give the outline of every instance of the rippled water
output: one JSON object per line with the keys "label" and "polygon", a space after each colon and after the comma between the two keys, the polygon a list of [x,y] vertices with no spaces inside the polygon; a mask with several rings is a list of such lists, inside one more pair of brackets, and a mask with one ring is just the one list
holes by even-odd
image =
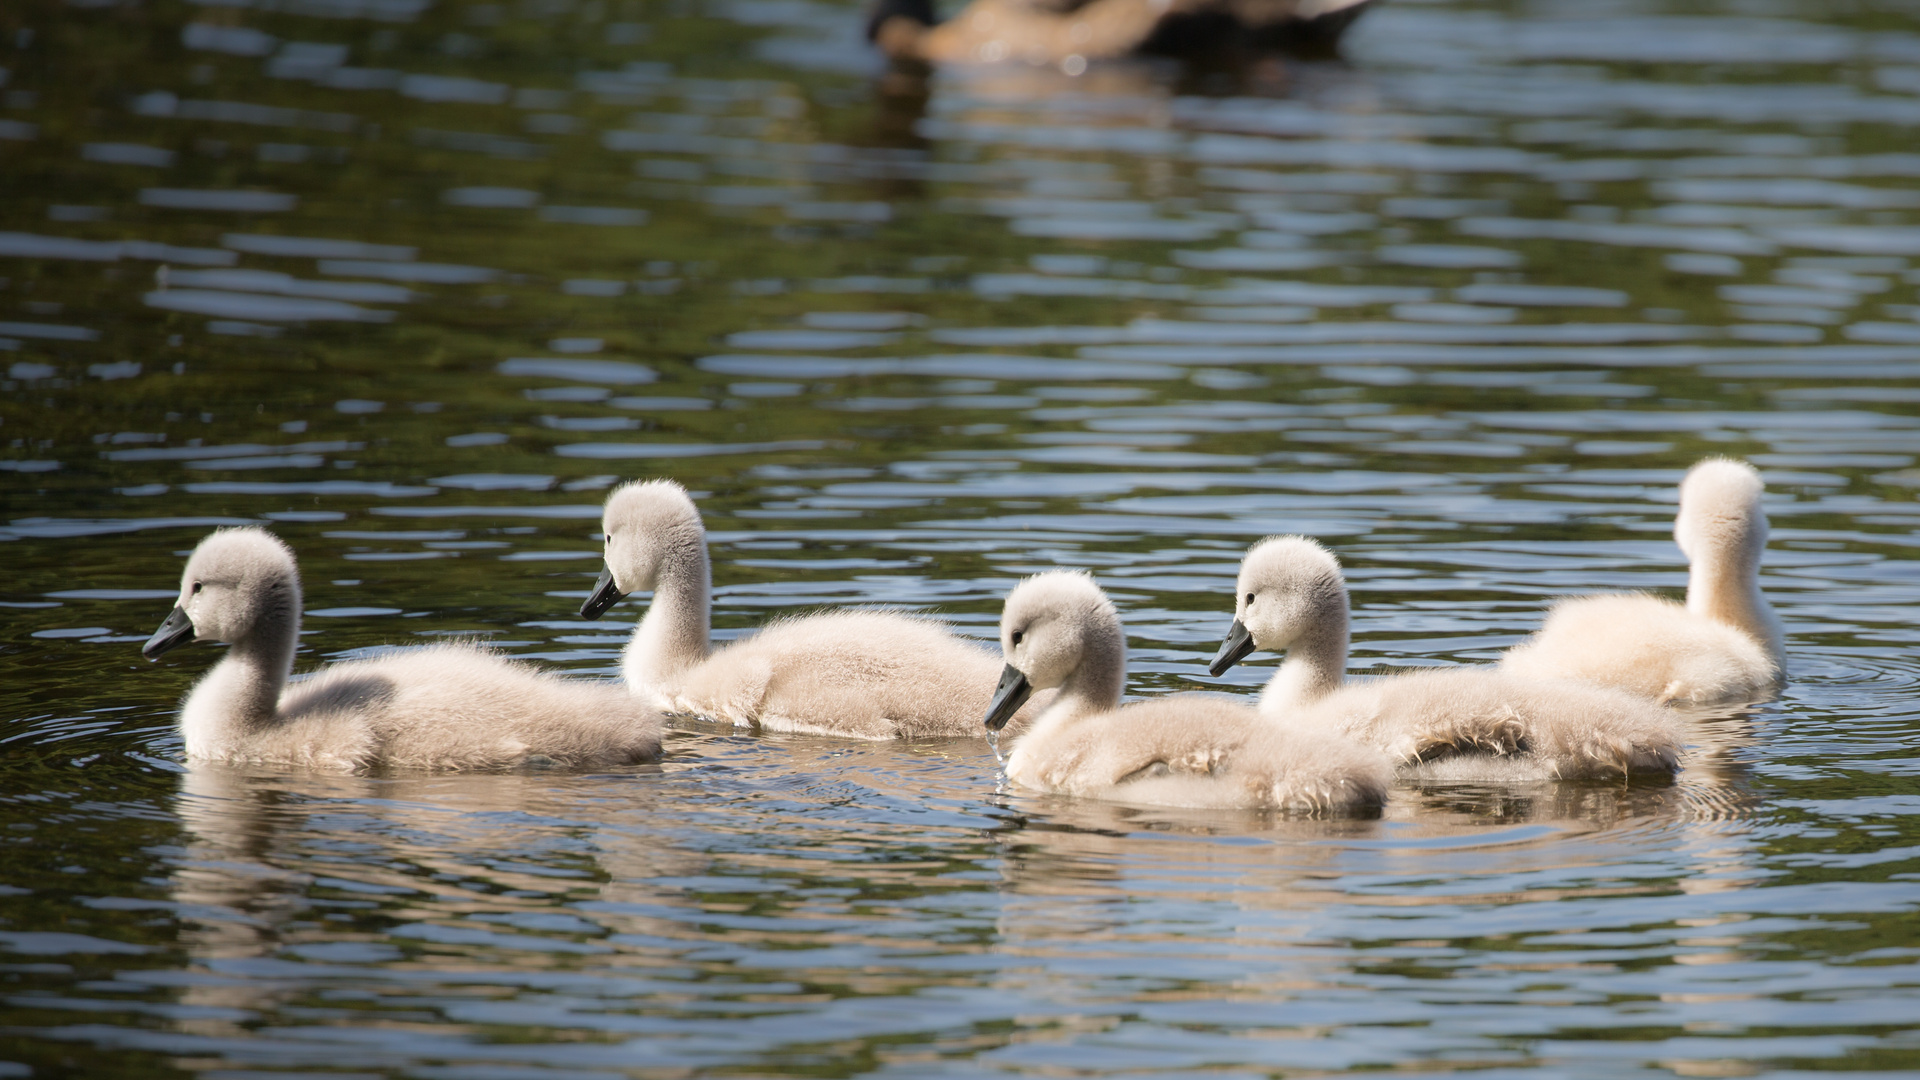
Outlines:
{"label": "rippled water", "polygon": [[[413,1077],[982,1075],[1248,1076],[1374,1070],[1714,1076],[1920,1069],[1920,783],[1915,782],[1920,412],[1920,19],[1900,1],[1392,2],[1359,22],[1342,58],[1201,70],[1156,63],[883,75],[861,46],[856,9],[805,0],[434,3],[428,0],[15,1],[0,13],[0,439],[5,439],[0,920],[0,1076]],[[1787,620],[1793,684],[1777,703],[1696,724],[1689,767],[1673,786],[1406,787],[1378,820],[1148,813],[1003,790],[983,741],[873,746],[682,725],[663,764],[618,775],[367,776],[183,766],[170,711],[213,648],[142,663],[136,646],[168,610],[183,553],[214,524],[267,521],[301,553],[311,608],[303,664],[458,634],[585,675],[611,675],[638,599],[599,624],[572,617],[598,568],[597,501],[619,477],[671,474],[697,491],[712,531],[720,634],[818,604],[893,604],[938,613],[985,637],[1014,578],[1056,564],[1094,568],[1128,620],[1137,694],[1204,685],[1241,549],[1272,531],[1321,536],[1351,568],[1359,669],[1485,660],[1534,626],[1551,595],[1684,584],[1669,528],[1679,473],[1705,453],[1742,454],[1765,470],[1774,532],[1764,584]],[[1256,663],[1226,680],[1249,692],[1270,669]]]}

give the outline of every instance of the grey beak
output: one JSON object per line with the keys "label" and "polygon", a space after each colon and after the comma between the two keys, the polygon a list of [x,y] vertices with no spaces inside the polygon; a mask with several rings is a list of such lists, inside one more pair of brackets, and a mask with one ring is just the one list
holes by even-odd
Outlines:
{"label": "grey beak", "polygon": [[610,569],[605,569],[598,578],[592,591],[580,609],[579,614],[589,620],[596,620],[627,595],[620,592]]}
{"label": "grey beak", "polygon": [[1256,646],[1248,630],[1240,620],[1235,619],[1224,642],[1209,666],[1210,675],[1218,677],[1254,651]]}
{"label": "grey beak", "polygon": [[1004,669],[984,720],[987,729],[997,732],[1002,729],[1032,694],[1032,687],[1026,676],[1012,665],[1006,665]]}
{"label": "grey beak", "polygon": [[175,606],[160,626],[142,646],[142,655],[149,660],[156,660],[165,653],[192,640],[194,633],[194,627],[188,615],[182,608]]}

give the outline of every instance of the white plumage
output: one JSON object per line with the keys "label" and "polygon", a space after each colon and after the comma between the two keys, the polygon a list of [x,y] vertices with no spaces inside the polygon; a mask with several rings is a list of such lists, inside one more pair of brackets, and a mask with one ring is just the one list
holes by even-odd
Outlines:
{"label": "white plumage", "polygon": [[1759,587],[1758,572],[1768,533],[1761,478],[1749,464],[1715,457],[1695,465],[1682,482],[1674,537],[1691,565],[1685,605],[1644,594],[1620,594],[1565,599],[1556,603],[1538,633],[1506,652],[1500,667],[1517,675],[1571,679],[1620,689],[1664,703],[1701,704],[1751,700],[1777,687],[1785,676],[1782,629]]}
{"label": "white plumage", "polygon": [[1380,753],[1337,735],[1298,728],[1281,731],[1263,722],[1256,712],[1222,695],[1181,693],[1121,706],[1126,660],[1124,633],[1112,604],[1088,575],[1057,570],[1024,580],[1007,598],[1001,628],[1006,667],[990,725],[1027,690],[1059,688],[1055,698],[1014,745],[1005,765],[1009,778],[1036,790],[1146,805],[1321,810],[1377,806],[1385,801],[1392,767]]}
{"label": "white plumage", "polygon": [[181,708],[181,727],[189,758],[354,769],[378,765],[448,769],[484,769],[537,763],[569,767],[602,767],[655,760],[660,754],[660,716],[609,684],[566,680],[473,646],[445,645],[406,650],[369,660],[332,664],[288,686],[303,606],[295,556],[283,542],[260,528],[221,529],[202,540],[186,565],[177,607],[143,650],[152,658],[190,639],[228,642],[229,652],[191,689]]}
{"label": "white plumage", "polygon": [[1349,600],[1339,563],[1327,549],[1304,537],[1275,537],[1257,543],[1245,557],[1238,580],[1235,623],[1211,670],[1217,675],[1256,648],[1286,652],[1286,658],[1260,697],[1259,714],[1280,729],[1336,732],[1378,748],[1399,765],[1402,775],[1441,779],[1523,780],[1670,774],[1677,769],[1682,745],[1676,718],[1651,703],[1624,692],[1567,681],[1527,678],[1486,666],[1421,670],[1350,683],[1345,678],[1349,639]]}
{"label": "white plumage", "polygon": [[652,599],[623,654],[623,670],[631,691],[658,708],[771,730],[877,739],[985,735],[980,722],[999,666],[989,648],[959,638],[935,620],[886,611],[841,611],[778,619],[749,636],[715,649],[710,646],[710,566],[700,514],[683,487],[666,479],[625,484],[610,494],[603,513],[607,569],[582,612],[594,618],[627,593],[652,589]]}

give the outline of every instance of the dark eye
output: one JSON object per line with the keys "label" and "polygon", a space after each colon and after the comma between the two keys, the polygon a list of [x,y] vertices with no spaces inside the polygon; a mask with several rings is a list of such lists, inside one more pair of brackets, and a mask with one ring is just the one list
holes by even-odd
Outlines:
{"label": "dark eye", "polygon": [[203,583],[198,581],[196,581],[191,584],[190,594],[197,594],[202,591]]}
{"label": "dark eye", "polygon": [[1023,631],[1015,630],[1011,636],[1011,643],[1015,646],[1021,645],[1024,635]]}
{"label": "dark eye", "polygon": [[1255,600],[1255,593],[1247,593],[1245,599],[1246,604],[1251,605]]}

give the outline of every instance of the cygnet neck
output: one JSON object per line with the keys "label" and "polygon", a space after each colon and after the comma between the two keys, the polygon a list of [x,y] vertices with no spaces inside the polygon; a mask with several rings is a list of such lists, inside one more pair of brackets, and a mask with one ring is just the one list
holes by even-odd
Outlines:
{"label": "cygnet neck", "polygon": [[1055,699],[1041,719],[1051,723],[1069,722],[1084,717],[1113,710],[1118,707],[1124,689],[1127,659],[1124,633],[1116,618],[1108,617],[1084,628],[1080,661],[1059,687]]}
{"label": "cygnet neck", "polygon": [[1690,560],[1686,607],[1691,612],[1740,629],[1762,642],[1777,661],[1783,650],[1783,633],[1777,618],[1761,591],[1758,578],[1762,545],[1749,535],[1744,534],[1708,547]]}
{"label": "cygnet neck", "polygon": [[628,648],[624,665],[626,678],[634,685],[653,685],[676,676],[705,660],[709,653],[711,590],[709,560],[703,537],[663,551],[649,605]]}
{"label": "cygnet neck", "polygon": [[245,637],[232,642],[227,653],[192,690],[182,708],[182,730],[189,756],[223,756],[217,746],[260,732],[277,722],[280,699],[290,674],[298,641],[302,609],[298,586],[278,586]]}
{"label": "cygnet neck", "polygon": [[1308,614],[1305,628],[1287,647],[1286,657],[1261,694],[1260,705],[1262,711],[1302,707],[1339,688],[1345,680],[1349,647],[1349,616],[1345,591],[1341,588]]}

